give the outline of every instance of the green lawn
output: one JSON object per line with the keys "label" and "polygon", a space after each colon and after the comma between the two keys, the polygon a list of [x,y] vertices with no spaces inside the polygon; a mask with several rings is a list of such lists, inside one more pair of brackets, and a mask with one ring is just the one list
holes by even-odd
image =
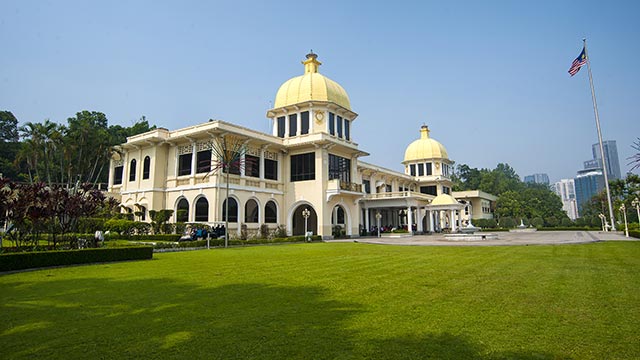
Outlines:
{"label": "green lawn", "polygon": [[154,254],[154,260],[73,267],[0,275],[0,359],[147,359],[151,358],[222,359],[627,359],[640,359],[640,241],[557,246],[472,247],[431,247],[385,246],[349,243],[283,245]]}

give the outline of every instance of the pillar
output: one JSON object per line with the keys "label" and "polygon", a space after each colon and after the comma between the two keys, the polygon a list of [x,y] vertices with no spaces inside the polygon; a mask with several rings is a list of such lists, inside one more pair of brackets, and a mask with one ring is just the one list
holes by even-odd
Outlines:
{"label": "pillar", "polygon": [[367,208],[365,208],[365,219],[364,224],[366,232],[369,232],[370,229],[369,224],[369,209]]}
{"label": "pillar", "polygon": [[413,220],[412,222],[413,218],[412,208],[408,206],[407,211],[407,230],[411,233],[413,233],[413,227],[412,229]]}
{"label": "pillar", "polygon": [[416,218],[417,216],[416,224],[417,222],[417,231],[420,232],[424,232],[422,221],[422,214],[421,207],[417,207],[416,214],[417,214]]}
{"label": "pillar", "polygon": [[450,220],[451,224],[451,232],[456,232],[456,214],[455,216],[456,210],[451,210],[451,216]]}

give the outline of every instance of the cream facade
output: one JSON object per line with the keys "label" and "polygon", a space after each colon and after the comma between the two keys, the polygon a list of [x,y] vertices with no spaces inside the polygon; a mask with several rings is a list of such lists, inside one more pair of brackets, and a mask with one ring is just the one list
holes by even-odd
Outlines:
{"label": "cream facade", "polygon": [[[306,230],[330,239],[337,224],[346,235],[354,237],[374,231],[379,226],[397,228],[404,227],[413,232],[454,231],[465,224],[469,216],[490,216],[474,208],[485,201],[495,201],[495,197],[479,192],[465,194],[464,201],[459,201],[451,190],[452,163],[443,145],[430,137],[430,130],[424,125],[420,130],[420,138],[408,145],[403,163],[404,173],[383,168],[360,160],[369,154],[359,148],[353,137],[357,128],[357,113],[352,111],[347,92],[336,82],[320,74],[318,56],[311,53],[303,63],[305,73],[283,83],[277,93],[273,108],[267,111],[267,117],[273,122],[272,134],[267,134],[218,120],[171,131],[162,128],[128,138],[111,159],[109,192],[119,195],[123,211],[135,213],[138,220],[149,221],[148,210],[174,209],[172,221],[213,224],[224,223],[226,201],[229,206],[229,232],[239,234],[243,224],[252,232],[257,232],[263,223],[272,228],[282,224],[290,235],[302,235]],[[233,167],[227,172],[219,169],[215,147],[227,139],[241,144],[241,166]]]}

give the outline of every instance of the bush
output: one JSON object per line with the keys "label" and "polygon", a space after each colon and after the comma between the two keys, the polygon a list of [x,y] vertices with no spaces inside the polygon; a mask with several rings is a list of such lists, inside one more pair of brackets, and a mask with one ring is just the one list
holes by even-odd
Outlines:
{"label": "bush", "polygon": [[540,228],[544,226],[544,220],[540,217],[535,217],[531,222],[532,225],[537,228]]}
{"label": "bush", "polygon": [[513,218],[509,217],[504,217],[500,219],[500,223],[499,225],[504,228],[513,228],[516,226],[516,222]]}
{"label": "bush", "polygon": [[272,234],[274,238],[285,238],[287,237],[287,233],[286,228],[284,225],[278,225]]}
{"label": "bush", "polygon": [[482,228],[496,228],[497,224],[496,220],[492,218],[493,219],[481,219],[473,220],[472,223],[476,226]]}
{"label": "bush", "polygon": [[0,254],[0,272],[44,267],[106,262],[130,260],[135,260],[152,259],[153,248],[148,246],[128,246],[130,247],[112,248],[102,248],[75,250],[46,251]]}
{"label": "bush", "polygon": [[640,238],[640,231],[635,230],[631,230],[630,232],[629,230],[629,236],[636,238]]}
{"label": "bush", "polygon": [[106,229],[105,225],[106,219],[102,218],[80,218],[78,221],[78,232],[83,233],[93,233],[98,230],[104,231]]}

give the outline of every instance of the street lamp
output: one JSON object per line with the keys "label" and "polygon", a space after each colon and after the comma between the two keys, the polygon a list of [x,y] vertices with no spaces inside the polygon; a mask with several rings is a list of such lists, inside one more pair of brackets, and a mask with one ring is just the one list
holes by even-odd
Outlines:
{"label": "street lamp", "polygon": [[640,201],[637,197],[632,201],[631,205],[636,208],[637,212],[638,220],[640,226]]}
{"label": "street lamp", "polygon": [[382,216],[378,210],[375,216],[377,221],[377,227],[378,237],[380,237],[380,223]]}
{"label": "street lamp", "polygon": [[603,232],[606,231],[605,228],[605,224],[606,220],[604,215],[601,213],[597,216],[600,218]]}
{"label": "street lamp", "polygon": [[624,203],[620,206],[620,211],[623,212],[624,219],[625,225],[625,236],[629,238],[628,227],[626,212],[626,207]]}
{"label": "street lamp", "polygon": [[310,212],[307,207],[302,212],[302,216],[304,217],[305,221],[305,241],[309,241],[308,234],[308,219],[310,215]]}

